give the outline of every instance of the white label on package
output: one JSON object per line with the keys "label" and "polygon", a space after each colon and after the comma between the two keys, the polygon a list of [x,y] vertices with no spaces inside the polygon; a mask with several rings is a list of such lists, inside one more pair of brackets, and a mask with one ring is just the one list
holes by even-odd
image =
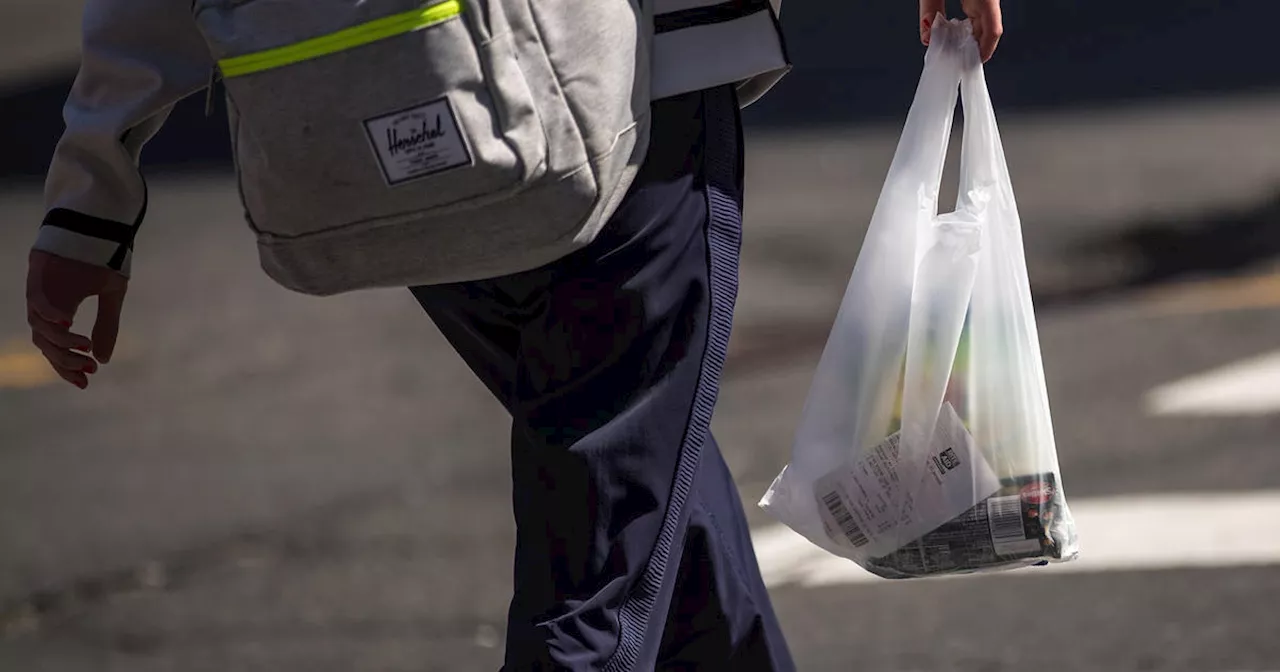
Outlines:
{"label": "white label on package", "polygon": [[860,556],[880,557],[896,550],[959,516],[998,491],[1000,487],[998,479],[950,403],[944,403],[939,414],[937,427],[928,451],[910,451],[925,463],[899,466],[900,433],[893,434],[848,465],[829,473],[814,484],[827,532],[837,542],[854,547]]}

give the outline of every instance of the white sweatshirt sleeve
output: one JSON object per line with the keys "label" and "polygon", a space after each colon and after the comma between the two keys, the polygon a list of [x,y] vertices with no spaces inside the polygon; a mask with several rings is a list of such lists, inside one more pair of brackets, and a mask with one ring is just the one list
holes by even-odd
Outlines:
{"label": "white sweatshirt sleeve", "polygon": [[134,237],[146,211],[147,189],[138,167],[141,149],[160,129],[176,103],[206,86],[214,63],[193,19],[190,0],[86,0],[84,7],[81,66],[63,110],[66,127],[52,158],[45,185],[46,215],[33,247],[64,257],[112,268],[128,276]]}

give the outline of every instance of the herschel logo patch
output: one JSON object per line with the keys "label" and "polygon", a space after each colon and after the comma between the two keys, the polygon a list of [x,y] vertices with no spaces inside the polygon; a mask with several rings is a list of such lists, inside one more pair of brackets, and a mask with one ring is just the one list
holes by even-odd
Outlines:
{"label": "herschel logo patch", "polygon": [[453,169],[472,165],[473,160],[449,100],[445,97],[414,107],[370,119],[364,121],[365,129],[385,179],[392,186],[414,179],[436,174]]}

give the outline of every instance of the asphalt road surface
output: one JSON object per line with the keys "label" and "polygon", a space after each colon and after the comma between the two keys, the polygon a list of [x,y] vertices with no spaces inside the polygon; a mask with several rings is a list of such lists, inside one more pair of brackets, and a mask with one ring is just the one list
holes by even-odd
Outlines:
{"label": "asphalt road surface", "polygon": [[[0,349],[0,671],[494,671],[500,662],[513,530],[508,504],[506,420],[404,291],[369,292],[321,300],[288,294],[261,275],[227,175],[153,177],[150,217],[141,234],[119,356],[82,392],[52,381],[27,343],[21,296],[26,251],[41,213],[38,184],[13,183],[0,192]],[[1002,129],[1024,223],[1067,496],[1102,514],[1163,496],[1217,493],[1224,522],[1254,521],[1257,538],[1276,538],[1280,523],[1239,502],[1268,502],[1280,486],[1280,404],[1251,403],[1280,386],[1280,375],[1255,360],[1250,379],[1229,366],[1280,351],[1280,150],[1280,96],[1167,101],[1121,112],[1009,115]],[[1127,565],[1102,562],[1082,572],[1024,571],[996,576],[900,583],[866,582],[854,574],[782,576],[820,562],[789,545],[792,566],[770,565],[776,603],[802,670],[1179,670],[1209,672],[1280,670],[1280,553],[1239,556],[1249,539],[1218,540],[1208,516],[1189,515],[1185,525],[1155,515],[1122,535],[1098,522],[1097,556],[1113,558],[1122,544],[1152,551]],[[778,531],[753,504],[786,461],[800,407],[896,140],[892,125],[750,136],[748,225],[739,320],[715,426],[763,541]],[[1215,550],[1194,563],[1167,549],[1194,547],[1197,539]],[[1156,403],[1179,389],[1178,403]]]}

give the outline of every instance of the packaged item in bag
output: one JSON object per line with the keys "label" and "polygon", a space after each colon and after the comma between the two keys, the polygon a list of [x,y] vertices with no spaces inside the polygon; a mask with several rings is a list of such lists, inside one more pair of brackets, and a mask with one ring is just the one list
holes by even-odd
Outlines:
{"label": "packaged item in bag", "polygon": [[[806,403],[790,461],[763,498],[760,506],[814,543],[887,579],[995,570],[1074,559],[1078,551],[1075,526],[1065,499],[1054,438],[1015,200],[977,50],[968,23],[938,17],[914,103]],[[937,197],[958,91],[963,92],[964,122],[959,198],[954,212],[938,215]]]}
{"label": "packaged item in bag", "polygon": [[907,578],[937,574],[973,572],[986,568],[1030,559],[1044,562],[1064,559],[1063,551],[1071,540],[1055,537],[1056,521],[1064,514],[1065,504],[1056,485],[1056,474],[1047,474],[1003,480],[999,491],[961,515],[915,541],[882,557],[869,559],[865,565],[869,571],[885,578]]}

